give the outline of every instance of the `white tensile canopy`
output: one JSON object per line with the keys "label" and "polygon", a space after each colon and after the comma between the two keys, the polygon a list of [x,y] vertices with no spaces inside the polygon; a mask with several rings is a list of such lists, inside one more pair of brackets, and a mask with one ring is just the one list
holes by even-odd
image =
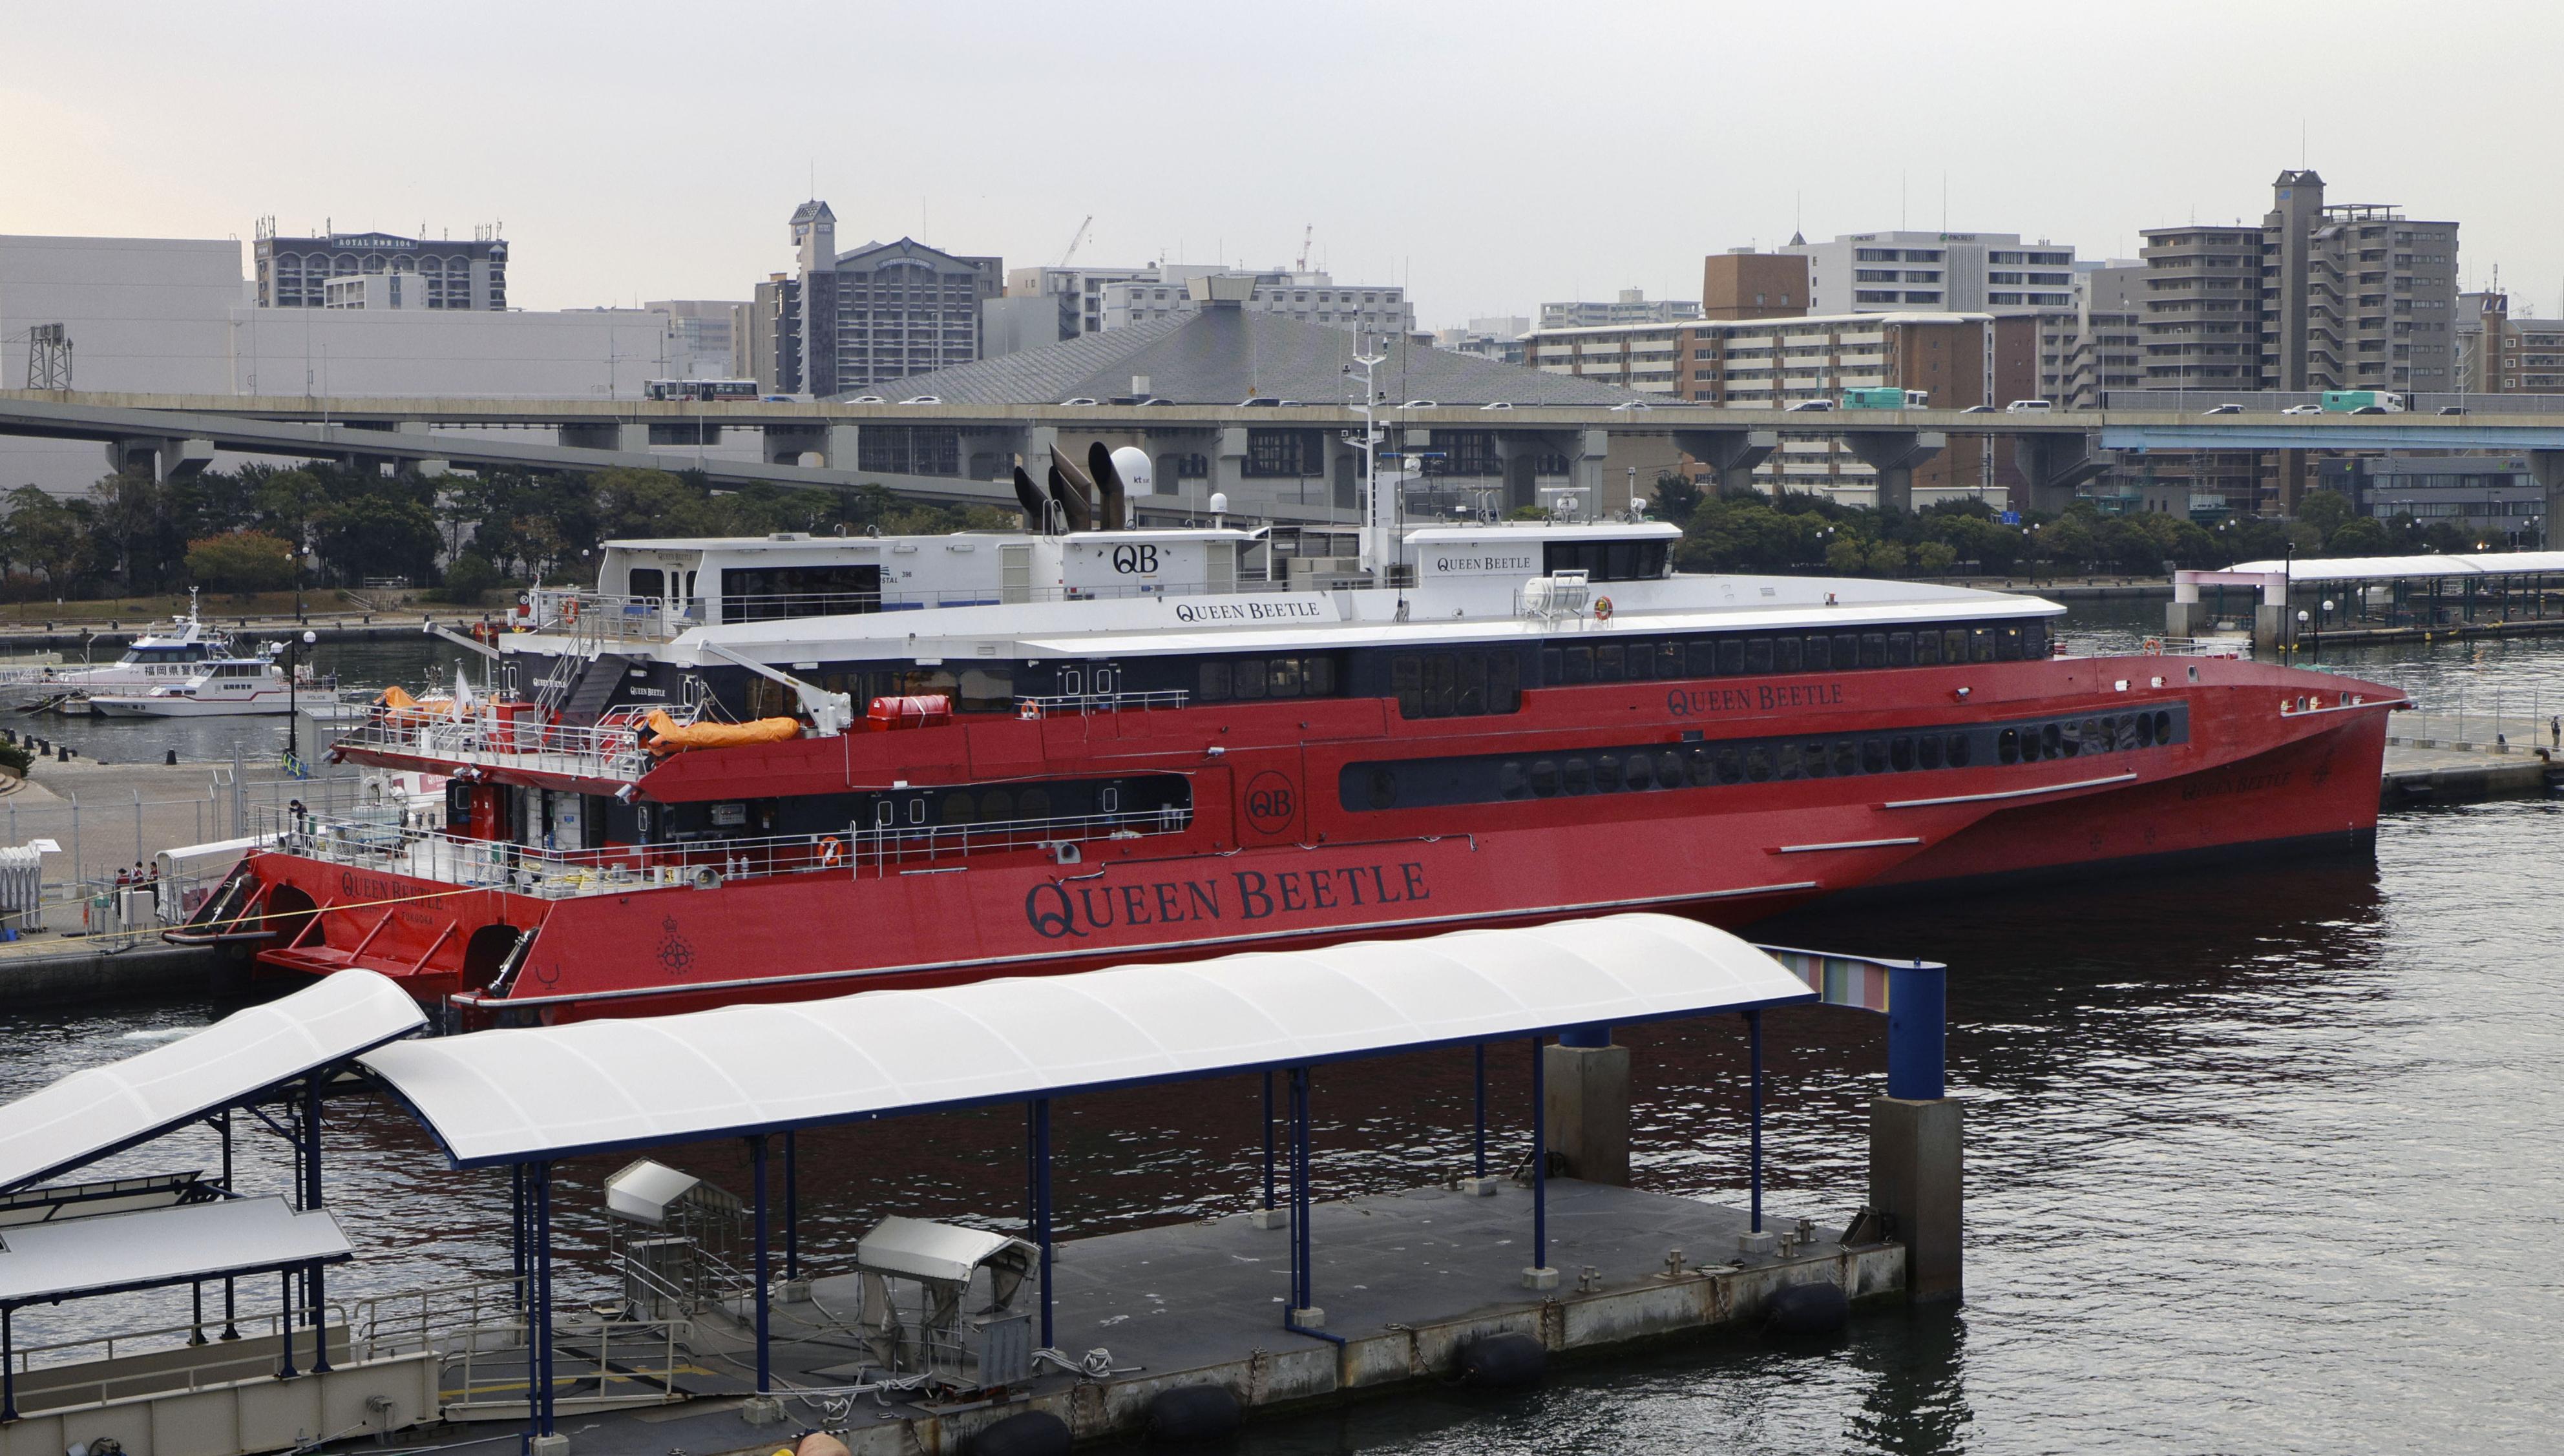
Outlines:
{"label": "white tensile canopy", "polygon": [[1742,939],[1704,925],[1663,915],[1633,914],[1523,929],[1465,931],[1429,938],[1244,954],[1184,964],[1137,964],[1067,975],[993,980],[947,988],[882,990],[810,1002],[745,1005],[665,1017],[491,1031],[383,1046],[360,1059],[422,1119],[458,1167],[494,1165],[929,1110],[1530,1035],[1578,1025],[1624,1023],[1816,999],[1805,981]]}

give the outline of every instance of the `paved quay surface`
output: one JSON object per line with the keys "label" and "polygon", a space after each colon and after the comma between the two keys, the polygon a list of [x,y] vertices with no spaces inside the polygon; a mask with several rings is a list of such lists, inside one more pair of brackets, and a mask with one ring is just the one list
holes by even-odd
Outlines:
{"label": "paved quay surface", "polygon": [[[1752,1324],[1770,1293],[1794,1283],[1831,1282],[1856,1298],[1895,1297],[1903,1286],[1902,1247],[1816,1242],[1792,1257],[1732,1265],[1744,1210],[1631,1189],[1553,1179],[1549,1185],[1550,1262],[1562,1275],[1555,1291],[1525,1290],[1520,1273],[1530,1260],[1532,1193],[1508,1183],[1486,1198],[1430,1186],[1313,1206],[1316,1297],[1342,1347],[1280,1328],[1289,1261],[1287,1230],[1256,1228],[1246,1214],[1057,1244],[1055,1344],[1072,1358],[1105,1349],[1116,1373],[1100,1378],[1045,1373],[998,1405],[958,1408],[792,1396],[782,1425],[751,1427],[744,1414],[754,1359],[747,1328],[701,1315],[695,1363],[679,1384],[700,1398],[682,1403],[560,1418],[578,1456],[726,1456],[772,1452],[794,1430],[837,1429],[859,1456],[960,1452],[977,1429],[1028,1408],[1059,1414],[1082,1440],[1135,1431],[1153,1394],[1172,1385],[1224,1384],[1252,1410],[1314,1404],[1366,1387],[1447,1378],[1462,1341],[1509,1330],[1538,1337],[1556,1354]],[[852,1326],[857,1276],[818,1277],[807,1301],[773,1306],[773,1363],[778,1379],[806,1388],[846,1385],[864,1364]],[[494,1429],[417,1431],[391,1447],[436,1445]],[[575,1361],[555,1359],[555,1379],[570,1380]],[[330,1449],[385,1450],[368,1438]],[[1673,1250],[1682,1250],[1682,1273],[1667,1273]],[[1789,1226],[1780,1214],[1767,1214],[1767,1229]]]}

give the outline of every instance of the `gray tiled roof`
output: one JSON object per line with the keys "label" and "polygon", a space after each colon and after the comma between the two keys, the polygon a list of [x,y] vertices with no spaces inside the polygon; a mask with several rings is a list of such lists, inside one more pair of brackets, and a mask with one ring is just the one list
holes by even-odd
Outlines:
{"label": "gray tiled roof", "polygon": [[[1132,375],[1148,376],[1150,395],[1186,405],[1234,405],[1252,396],[1317,404],[1359,401],[1359,377],[1345,373],[1361,342],[1351,330],[1236,308],[1213,308],[849,391],[877,395],[895,402],[928,394],[954,404],[1051,404],[1080,396],[1104,401],[1132,393]],[[1376,377],[1391,402],[1428,398],[1444,405],[1516,404],[1610,405],[1633,399],[1664,401],[1603,383],[1389,339]]]}

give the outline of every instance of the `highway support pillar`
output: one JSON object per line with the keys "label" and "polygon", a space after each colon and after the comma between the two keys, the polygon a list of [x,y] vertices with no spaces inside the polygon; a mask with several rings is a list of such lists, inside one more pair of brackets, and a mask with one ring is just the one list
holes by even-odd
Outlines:
{"label": "highway support pillar", "polygon": [[2560,530],[2564,530],[2564,450],[2533,450],[2528,453],[2530,474],[2545,491],[2542,548],[2554,549]]}
{"label": "highway support pillar", "polygon": [[647,423],[609,420],[595,423],[561,424],[558,428],[558,443],[564,448],[581,448],[641,454],[646,454],[650,448]]}
{"label": "highway support pillar", "polygon": [[1780,441],[1779,431],[1770,429],[1679,430],[1674,437],[1676,448],[1716,473],[1716,489],[1723,491],[1752,489],[1754,472],[1777,451]]}
{"label": "highway support pillar", "polygon": [[1890,968],[1888,989],[1889,1067],[1887,1094],[1871,1102],[1869,1207],[1888,1218],[1892,1236],[1907,1248],[1907,1294],[1913,1302],[1955,1301],[1962,1297],[1963,1166],[1962,1106],[1944,1095],[1946,970],[1938,965]]}
{"label": "highway support pillar", "polygon": [[2106,473],[2116,462],[2116,456],[2099,448],[2099,434],[2047,431],[2014,436],[2015,463],[2028,485],[2029,500],[2014,503],[2015,509],[2059,514],[2071,505],[2080,487]]}
{"label": "highway support pillar", "polygon": [[1568,1029],[1544,1053],[1545,1111],[1552,1145],[1564,1161],[1567,1174],[1588,1182],[1624,1186],[1629,1185],[1630,1068],[1628,1048],[1612,1044],[1607,1025]]}
{"label": "highway support pillar", "polygon": [[212,440],[200,438],[126,438],[107,443],[106,452],[109,469],[119,474],[148,472],[156,482],[180,479],[198,475],[212,463],[216,451]]}
{"label": "highway support pillar", "polygon": [[1840,438],[1856,458],[1872,468],[1876,476],[1876,509],[1883,512],[1911,513],[1912,509],[1912,471],[1947,447],[1945,432],[1904,430],[1861,430],[1844,432]]}

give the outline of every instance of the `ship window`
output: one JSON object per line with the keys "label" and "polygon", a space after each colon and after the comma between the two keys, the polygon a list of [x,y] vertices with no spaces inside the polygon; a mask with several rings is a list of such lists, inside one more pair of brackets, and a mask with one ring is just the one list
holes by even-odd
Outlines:
{"label": "ship window", "polygon": [[1713,781],[1714,769],[1710,752],[1704,747],[1694,747],[1685,752],[1685,779],[1691,786],[1707,786]]}
{"label": "ship window", "polygon": [[1021,817],[1027,820],[1035,820],[1050,817],[1052,813],[1052,798],[1048,789],[1036,786],[1024,789],[1020,795],[1019,810]]}
{"label": "ship window", "polygon": [[1943,741],[1938,735],[1926,734],[1915,740],[1916,759],[1923,769],[1937,769],[1943,765]]}
{"label": "ship window", "polygon": [[1771,638],[1757,637],[1748,640],[1745,645],[1745,668],[1748,673],[1769,673],[1773,667],[1773,653]]}
{"label": "ship window", "polygon": [[1914,649],[1914,661],[1919,665],[1937,665],[1940,661],[1941,637],[1936,631],[1925,631],[1915,634]]}
{"label": "ship window", "polygon": [[1884,740],[1876,738],[1867,738],[1860,741],[1859,748],[1860,768],[1865,773],[1879,773],[1887,771],[1887,754]]}
{"label": "ship window", "polygon": [[1524,766],[1520,760],[1506,760],[1499,765],[1497,779],[1499,795],[1508,800],[1517,800],[1526,796],[1530,790]]}
{"label": "ship window", "polygon": [[1623,678],[1624,658],[1623,649],[1617,644],[1599,646],[1594,649],[1595,667],[1595,679],[1600,682],[1618,682]]}
{"label": "ship window", "polygon": [[1948,664],[1960,664],[1969,660],[1968,647],[1968,632],[1964,629],[1945,629],[1942,633],[1942,661]]}
{"label": "ship window", "polygon": [[2034,660],[2048,656],[2046,624],[2034,621],[2021,625],[2024,658]]}
{"label": "ship window", "polygon": [[2140,714],[2135,716],[2136,737],[2139,746],[2148,747],[2152,746],[2156,740],[2153,719],[2148,715]]}
{"label": "ship window", "polygon": [[1218,703],[1227,701],[1230,695],[1231,671],[1229,662],[1217,659],[1206,659],[1199,664],[1197,700],[1203,703]]}
{"label": "ship window", "polygon": [[2157,712],[2153,719],[2156,742],[2169,745],[2173,740],[2173,721],[2169,712]]}
{"label": "ship window", "polygon": [[1606,792],[1617,790],[1623,786],[1621,776],[1621,761],[1617,754],[1605,754],[1599,756],[1596,762],[1596,781],[1598,789]]}
{"label": "ship window", "polygon": [[1727,638],[1717,642],[1718,670],[1720,675],[1731,676],[1742,674],[1745,670],[1746,656],[1746,645],[1741,639]]}
{"label": "ship window", "polygon": [[1390,660],[1390,681],[1391,693],[1398,703],[1400,716],[1407,719],[1418,719],[1424,716],[1424,703],[1422,691],[1422,663],[1420,658],[1412,655],[1398,655]]}
{"label": "ship window", "polygon": [[1013,670],[1011,666],[967,667],[959,674],[959,689],[956,706],[959,711],[969,713],[1003,712],[1011,707],[1013,699]]}
{"label": "ship window", "polygon": [[1746,775],[1752,782],[1766,782],[1772,775],[1772,756],[1768,746],[1757,744],[1748,748],[1746,754]]}
{"label": "ship window", "polygon": [[1537,796],[1544,798],[1555,796],[1560,790],[1561,785],[1559,768],[1554,761],[1546,759],[1533,760],[1530,768],[1529,779],[1532,790]]}
{"label": "ship window", "polygon": [[1544,686],[1555,686],[1563,682],[1562,656],[1559,649],[1544,649],[1541,655],[1541,681]]}
{"label": "ship window", "polygon": [[977,817],[981,822],[1000,823],[1011,821],[1015,812],[1013,797],[1009,791],[1003,788],[990,788],[982,791],[979,796]]}
{"label": "ship window", "polygon": [[1864,670],[1887,666],[1886,634],[1882,633],[1866,633],[1859,636],[1859,663]]}
{"label": "ship window", "polygon": [[1915,764],[1914,742],[1910,736],[1901,735],[1890,740],[1888,749],[1890,766],[1894,771],[1910,771]]}
{"label": "ship window", "polygon": [[2050,723],[2042,727],[2039,731],[2039,740],[2042,757],[2050,758],[2060,756],[2062,749],[2062,735],[2059,725]]}
{"label": "ship window", "polygon": [[1946,758],[1951,767],[1963,767],[1967,765],[1971,756],[1969,736],[1962,732],[1954,732],[1948,735]]}
{"label": "ship window", "polygon": [[748,622],[879,611],[882,569],[877,565],[835,564],[791,567],[724,568],[721,574],[725,622]]}
{"label": "ship window", "polygon": [[635,567],[628,572],[628,595],[637,598],[659,599],[665,592],[665,572],[660,568],[653,567],[645,568]]}
{"label": "ship window", "polygon": [[1487,705],[1489,713],[1510,714],[1520,709],[1519,659],[1510,649],[1496,652],[1489,663]]}
{"label": "ship window", "polygon": [[1487,662],[1484,653],[1471,652],[1460,654],[1457,659],[1457,679],[1455,710],[1461,716],[1475,716],[1487,712]]}
{"label": "ship window", "polygon": [[1656,649],[1653,643],[1632,643],[1624,646],[1625,670],[1627,678],[1632,681],[1644,681],[1655,676]]}
{"label": "ship window", "polygon": [[1775,669],[1783,673],[1796,673],[1802,669],[1802,639],[1795,635],[1775,639]]}
{"label": "ship window", "polygon": [[1806,742],[1803,752],[1804,770],[1809,777],[1822,777],[1827,773],[1828,749],[1824,739],[1816,739]]}
{"label": "ship window", "polygon": [[2023,630],[2017,625],[2007,624],[1999,629],[1997,657],[2003,661],[2018,661],[2023,659]]}
{"label": "ship window", "polygon": [[1731,784],[1741,781],[1745,774],[1742,756],[1737,748],[1730,746],[1718,749],[1716,757],[1716,766],[1719,779],[1722,783]]}
{"label": "ship window", "polygon": [[1847,776],[1857,772],[1856,745],[1853,739],[1845,737],[1834,740],[1832,748],[1832,772],[1837,776]]}
{"label": "ship window", "polygon": [[1776,769],[1777,777],[1783,780],[1794,780],[1802,777],[1801,752],[1798,743],[1783,743],[1777,748]]}
{"label": "ship window", "polygon": [[1657,656],[1657,675],[1662,678],[1675,679],[1684,676],[1685,649],[1680,642],[1668,641],[1660,645]]}
{"label": "ship window", "polygon": [[1703,678],[1716,675],[1716,643],[1706,639],[1696,639],[1684,645],[1685,670],[1690,677]]}
{"label": "ship window", "polygon": [[2060,750],[2063,756],[2072,757],[2079,753],[2086,738],[2083,725],[2069,721],[2060,726]]}
{"label": "ship window", "polygon": [[925,822],[928,804],[926,798],[922,795],[909,799],[907,807],[907,821],[911,824],[921,824]]}
{"label": "ship window", "polygon": [[1241,701],[1262,700],[1266,695],[1265,665],[1261,659],[1240,659],[1233,662],[1231,673],[1233,698]]}
{"label": "ship window", "polygon": [[1330,656],[1318,655],[1304,659],[1302,675],[1304,691],[1309,696],[1332,696],[1336,691],[1335,660]]}
{"label": "ship window", "polygon": [[1831,664],[1829,638],[1821,635],[1813,635],[1805,639],[1804,650],[1804,664],[1808,671],[1828,671]]}
{"label": "ship window", "polygon": [[968,824],[974,820],[974,802],[969,792],[957,790],[944,796],[940,807],[939,822],[946,824]]}
{"label": "ship window", "polygon": [[2019,729],[2005,728],[1999,732],[1997,740],[1997,760],[2003,764],[2012,764],[2020,758],[2021,749]]}
{"label": "ship window", "polygon": [[1634,752],[1624,761],[1623,780],[1627,788],[1634,790],[1643,790],[1653,787],[1654,775],[1651,757],[1642,752]]}
{"label": "ship window", "polygon": [[1593,785],[1591,765],[1582,756],[1571,756],[1564,761],[1563,779],[1565,791],[1573,796],[1591,792]]}
{"label": "ship window", "polygon": [[1682,756],[1669,748],[1657,755],[1655,766],[1655,777],[1658,786],[1666,788],[1678,787],[1683,782],[1684,772]]}
{"label": "ship window", "polygon": [[1368,775],[1368,793],[1371,806],[1376,809],[1385,809],[1392,806],[1396,799],[1397,782],[1394,774],[1387,768],[1373,768]]}
{"label": "ship window", "polygon": [[1859,650],[1859,636],[1851,633],[1841,633],[1833,635],[1832,663],[1835,670],[1840,671],[1854,670],[1862,665]]}
{"label": "ship window", "polygon": [[1451,716],[1455,712],[1456,670],[1453,656],[1449,654],[1431,654],[1423,658],[1423,700],[1425,717],[1432,718]]}
{"label": "ship window", "polygon": [[1271,660],[1267,668],[1269,696],[1275,698],[1297,697],[1300,692],[1300,665],[1298,659],[1285,657]]}
{"label": "ship window", "polygon": [[2139,746],[2138,739],[2137,717],[2130,716],[2104,721],[2105,728],[2110,731],[2117,749],[2121,751],[2133,750]]}
{"label": "ship window", "polygon": [[1564,649],[1563,655],[1564,681],[1569,684],[1580,684],[1590,682],[1593,678],[1593,652],[1591,648],[1579,646]]}
{"label": "ship window", "polygon": [[1889,633],[1887,665],[1897,667],[1911,666],[1914,662],[1913,634],[1909,632]]}
{"label": "ship window", "polygon": [[1980,627],[1970,630],[1969,661],[1978,663],[1995,661],[1994,631],[1990,628]]}

